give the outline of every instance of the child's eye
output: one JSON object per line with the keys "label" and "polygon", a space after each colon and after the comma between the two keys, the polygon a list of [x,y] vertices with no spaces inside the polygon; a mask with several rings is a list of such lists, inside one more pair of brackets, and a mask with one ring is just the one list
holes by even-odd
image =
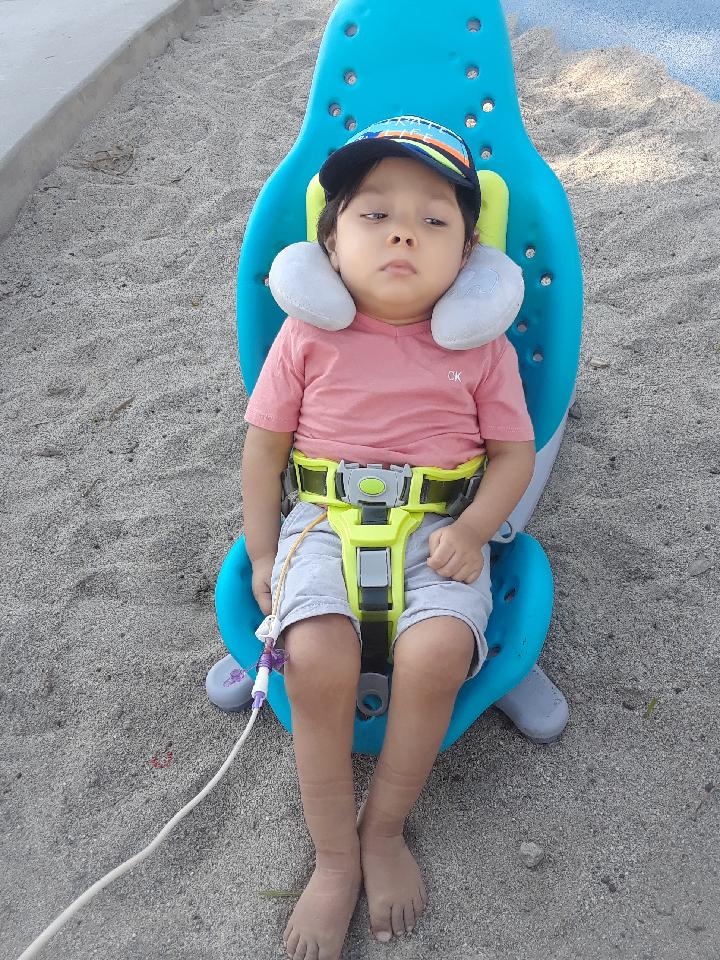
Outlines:
{"label": "child's eye", "polygon": [[[376,217],[374,216],[385,217],[386,214],[378,212],[374,212],[367,214],[363,215],[363,217]],[[436,218],[425,218],[425,219],[434,221],[435,224],[445,225],[445,222],[440,220]],[[378,222],[377,220],[372,222]]]}

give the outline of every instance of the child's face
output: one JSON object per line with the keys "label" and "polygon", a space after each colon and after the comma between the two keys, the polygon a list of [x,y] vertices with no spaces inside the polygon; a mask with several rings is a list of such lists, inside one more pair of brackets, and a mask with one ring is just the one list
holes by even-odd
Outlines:
{"label": "child's face", "polygon": [[[451,182],[422,163],[409,158],[388,157],[384,159],[368,174],[350,203],[337,218],[337,230],[326,243],[333,268],[339,273],[359,312],[399,325],[429,317],[435,304],[455,280],[470,253],[463,256],[464,222]],[[394,259],[409,260],[416,272],[407,274],[386,270],[386,265]]]}

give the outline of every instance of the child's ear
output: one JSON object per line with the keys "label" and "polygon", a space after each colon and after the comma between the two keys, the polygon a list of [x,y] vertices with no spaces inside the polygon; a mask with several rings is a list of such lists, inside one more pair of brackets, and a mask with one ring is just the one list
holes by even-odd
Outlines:
{"label": "child's ear", "polygon": [[461,265],[461,269],[465,266],[473,249],[479,242],[479,232],[476,230],[471,238],[467,241]]}
{"label": "child's ear", "polygon": [[336,253],[336,235],[333,231],[326,240],[325,245],[330,263],[336,273],[339,273],[339,262]]}

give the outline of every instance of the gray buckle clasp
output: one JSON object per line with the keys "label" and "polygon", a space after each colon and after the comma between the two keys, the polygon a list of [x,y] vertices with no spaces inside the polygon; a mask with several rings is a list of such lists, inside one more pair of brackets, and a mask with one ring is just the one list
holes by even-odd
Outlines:
{"label": "gray buckle clasp", "polygon": [[[366,717],[380,716],[387,711],[389,703],[389,685],[388,676],[375,673],[362,673],[359,678],[356,701],[357,709]],[[379,702],[379,706],[373,706],[367,703],[368,697],[375,697]]]}
{"label": "gray buckle clasp", "polygon": [[479,487],[485,471],[485,466],[470,477],[463,492],[457,495],[451,502],[447,504],[447,514],[456,519],[460,516],[465,509],[472,503]]}
{"label": "gray buckle clasp", "polygon": [[[360,467],[358,463],[347,463],[342,459],[336,471],[336,493],[338,498],[353,505],[370,504],[377,504],[388,507],[405,505],[408,500],[412,470],[408,463],[403,466],[391,465],[390,469],[384,469],[381,464],[369,464],[365,467]],[[377,493],[368,493],[360,487],[361,482],[367,479],[379,480],[383,485],[383,489]]]}
{"label": "gray buckle clasp", "polygon": [[294,462],[291,454],[288,466],[283,471],[280,476],[281,484],[281,513],[283,517],[287,517],[291,511],[293,506],[292,496],[298,491],[297,475],[296,475]]}

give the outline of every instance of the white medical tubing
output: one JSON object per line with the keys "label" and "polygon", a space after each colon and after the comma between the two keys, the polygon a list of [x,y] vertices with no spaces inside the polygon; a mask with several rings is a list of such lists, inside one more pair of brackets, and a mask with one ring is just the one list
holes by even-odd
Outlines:
{"label": "white medical tubing", "polygon": [[17,960],[30,960],[38,955],[42,948],[66,922],[97,894],[114,880],[130,870],[152,853],[177,823],[202,801],[224,775],[251,731],[260,710],[254,708],[250,719],[243,733],[221,768],[204,789],[169,821],[151,843],[139,853],[110,872],[82,894],[46,928],[20,956]]}

